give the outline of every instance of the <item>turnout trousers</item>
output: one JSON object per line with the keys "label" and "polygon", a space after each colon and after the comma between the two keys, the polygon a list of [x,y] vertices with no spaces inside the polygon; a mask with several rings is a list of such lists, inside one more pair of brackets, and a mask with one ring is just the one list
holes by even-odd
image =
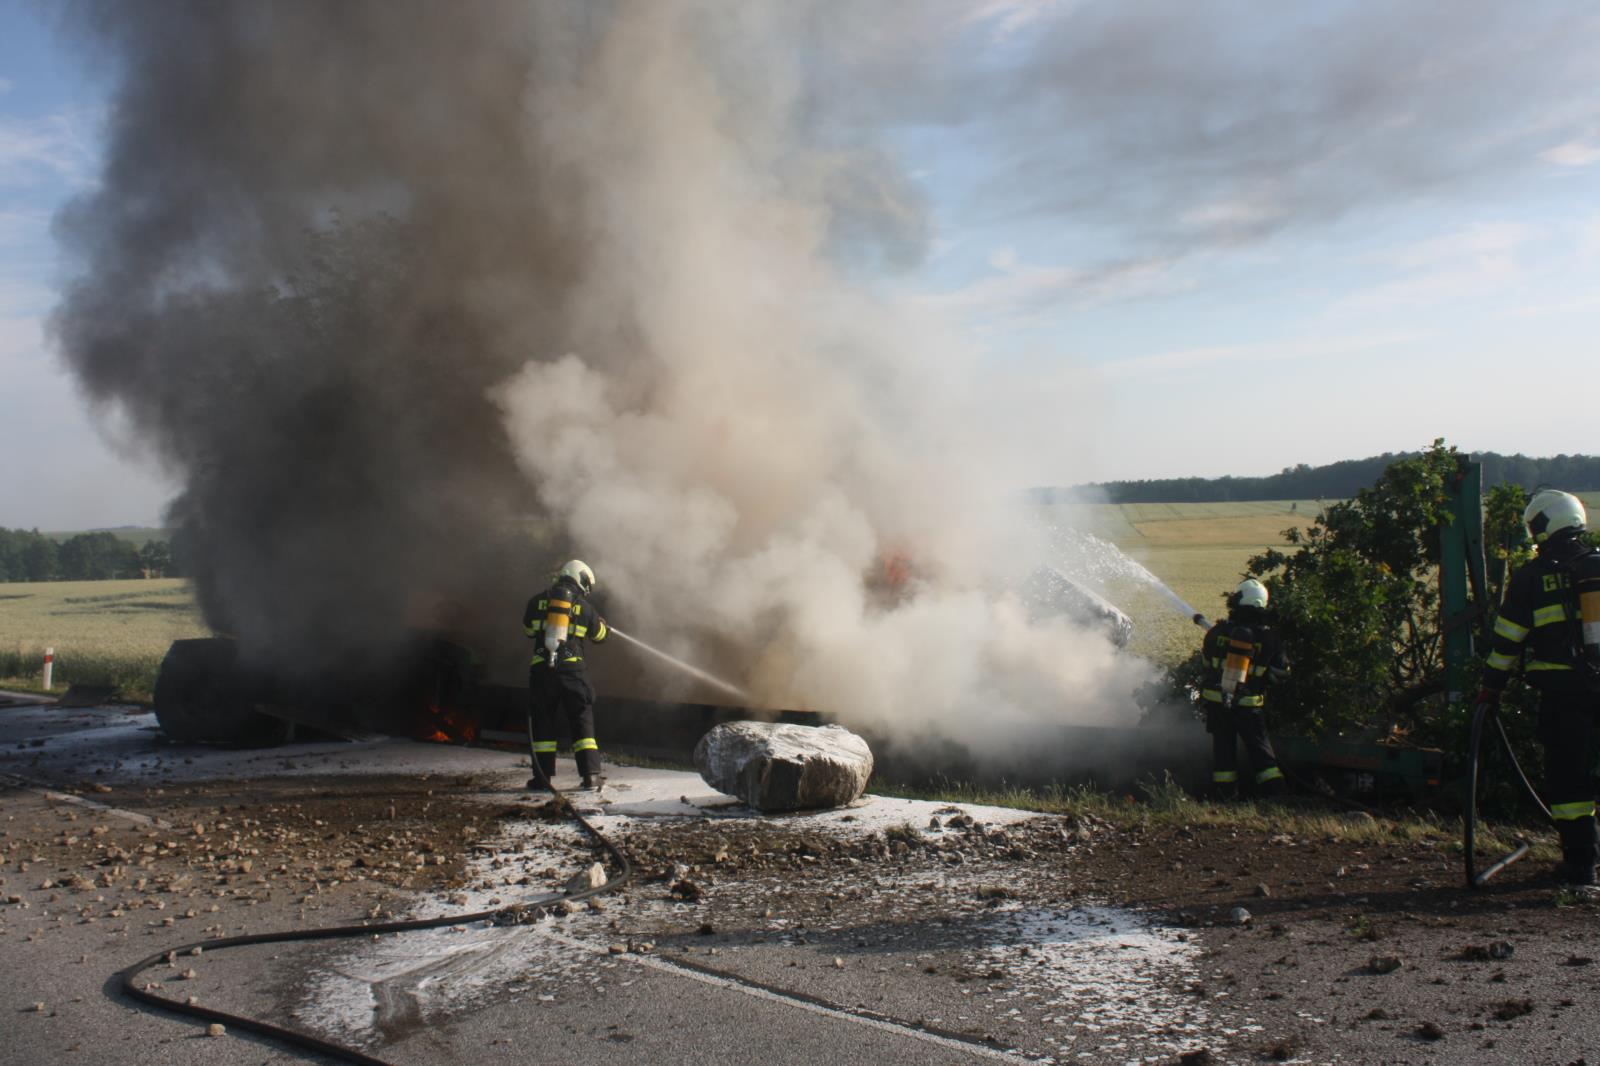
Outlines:
{"label": "turnout trousers", "polygon": [[1600,696],[1582,692],[1542,692],[1538,735],[1544,750],[1546,797],[1562,843],[1564,880],[1579,885],[1595,883],[1596,843],[1596,815],[1595,742],[1597,738],[1597,716],[1600,712]]}
{"label": "turnout trousers", "polygon": [[1243,707],[1212,704],[1207,709],[1207,729],[1213,736],[1213,786],[1220,793],[1232,796],[1237,790],[1239,780],[1237,743],[1243,741],[1258,794],[1265,796],[1280,794],[1283,789],[1283,775],[1266,731],[1264,711],[1258,707]]}
{"label": "turnout trousers", "polygon": [[581,666],[560,665],[552,667],[543,663],[535,663],[530,667],[528,697],[533,727],[533,750],[546,780],[553,779],[556,763],[558,722],[563,719],[572,739],[572,748],[579,772],[585,778],[601,772],[601,760],[595,736],[594,713],[595,692],[585,677]]}

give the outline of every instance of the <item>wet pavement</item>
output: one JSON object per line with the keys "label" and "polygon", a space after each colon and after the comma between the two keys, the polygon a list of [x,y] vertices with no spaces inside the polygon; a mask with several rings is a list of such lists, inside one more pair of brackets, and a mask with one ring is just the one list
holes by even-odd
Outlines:
{"label": "wet pavement", "polygon": [[[129,1003],[110,975],[165,947],[240,933],[462,913],[517,903],[540,905],[525,924],[470,923],[396,935],[212,951],[154,967],[142,977],[168,995],[305,1029],[391,1062],[742,1063],[1033,1061],[1160,1064],[1205,1051],[1213,1062],[1598,1062],[1596,913],[1554,905],[1536,870],[1515,870],[1495,892],[1470,897],[1451,888],[1452,862],[1434,843],[1352,846],[1317,840],[1037,817],[1010,810],[870,797],[849,810],[768,819],[732,803],[689,773],[616,767],[601,795],[578,794],[579,807],[635,857],[637,882],[590,905],[559,906],[559,886],[600,857],[576,826],[553,818],[519,788],[528,771],[508,753],[383,739],[240,752],[165,743],[150,716],[132,708],[0,707],[0,953],[9,976],[0,1004],[8,1019],[0,1062],[290,1062],[308,1057]],[[1228,917],[1241,903],[1255,913],[1243,926]]]}

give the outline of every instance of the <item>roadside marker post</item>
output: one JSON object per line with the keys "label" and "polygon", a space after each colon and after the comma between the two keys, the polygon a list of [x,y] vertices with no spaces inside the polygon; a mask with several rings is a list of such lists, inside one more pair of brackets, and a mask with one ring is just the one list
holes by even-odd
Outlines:
{"label": "roadside marker post", "polygon": [[42,687],[48,692],[52,687],[54,647],[46,647],[43,668]]}

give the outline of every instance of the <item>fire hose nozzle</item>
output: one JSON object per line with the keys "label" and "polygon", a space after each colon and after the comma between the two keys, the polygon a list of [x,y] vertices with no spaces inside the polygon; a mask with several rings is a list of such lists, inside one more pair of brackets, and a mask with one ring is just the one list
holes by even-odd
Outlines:
{"label": "fire hose nozzle", "polygon": [[1192,617],[1193,624],[1205,629],[1209,629],[1211,624],[1207,618],[1202,613],[1196,612]]}

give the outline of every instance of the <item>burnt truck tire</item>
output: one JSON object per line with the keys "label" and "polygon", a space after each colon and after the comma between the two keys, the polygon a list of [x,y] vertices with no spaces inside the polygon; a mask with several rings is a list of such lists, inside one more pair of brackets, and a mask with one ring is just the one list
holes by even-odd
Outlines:
{"label": "burnt truck tire", "polygon": [[249,747],[278,745],[293,739],[294,723],[257,712],[249,695],[247,682],[238,664],[236,643],[217,637],[174,641],[164,658],[157,677],[153,695],[156,720],[170,740],[182,743],[204,742]]}

